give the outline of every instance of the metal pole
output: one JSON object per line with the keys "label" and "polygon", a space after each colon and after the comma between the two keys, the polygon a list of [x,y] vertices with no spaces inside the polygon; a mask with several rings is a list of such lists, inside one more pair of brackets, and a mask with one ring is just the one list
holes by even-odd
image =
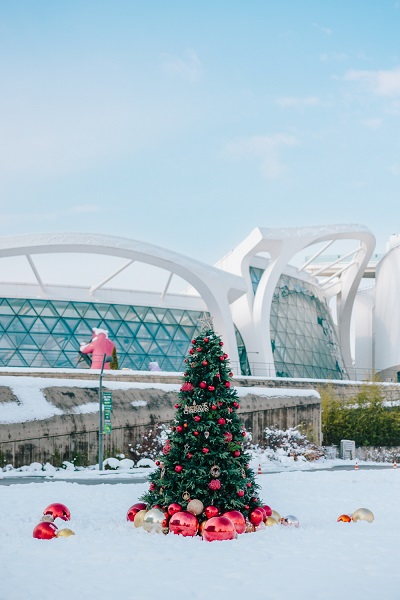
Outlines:
{"label": "metal pole", "polygon": [[98,445],[99,471],[102,470],[103,462],[103,400],[102,379],[104,367],[106,358],[106,354],[104,354],[100,373],[99,382],[99,426]]}

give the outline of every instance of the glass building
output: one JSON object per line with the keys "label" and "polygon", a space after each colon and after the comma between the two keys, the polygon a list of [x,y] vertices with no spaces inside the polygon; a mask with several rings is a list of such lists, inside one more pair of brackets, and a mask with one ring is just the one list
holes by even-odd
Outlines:
{"label": "glass building", "polygon": [[[314,285],[288,275],[282,274],[273,295],[270,318],[270,332],[276,375],[282,377],[322,378],[343,379],[347,378],[346,371],[337,338],[334,325],[328,305],[321,291]],[[264,270],[250,266],[250,274],[254,293],[255,292]]]}

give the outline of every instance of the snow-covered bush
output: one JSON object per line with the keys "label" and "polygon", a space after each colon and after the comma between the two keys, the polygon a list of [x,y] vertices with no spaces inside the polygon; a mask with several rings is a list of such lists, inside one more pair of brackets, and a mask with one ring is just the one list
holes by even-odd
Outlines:
{"label": "snow-covered bush", "polygon": [[134,444],[129,444],[129,455],[136,463],[141,459],[147,458],[155,460],[160,453],[171,431],[170,426],[163,424],[157,424],[141,436],[141,441]]}
{"label": "snow-covered bush", "polygon": [[246,435],[248,449],[255,454],[263,454],[268,460],[277,460],[281,461],[283,457],[290,457],[294,460],[302,460],[313,461],[324,456],[324,452],[323,448],[316,445],[308,440],[307,436],[300,431],[298,427],[295,427],[284,430],[268,427],[264,431],[264,440],[259,444],[255,445],[251,443],[251,435],[248,431]]}

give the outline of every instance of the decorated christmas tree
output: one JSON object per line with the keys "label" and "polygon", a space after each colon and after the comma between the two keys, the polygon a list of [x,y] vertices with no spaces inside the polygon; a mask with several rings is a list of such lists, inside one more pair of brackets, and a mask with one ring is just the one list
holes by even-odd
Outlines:
{"label": "decorated christmas tree", "polygon": [[164,446],[161,458],[157,461],[158,469],[151,474],[149,491],[141,498],[148,508],[156,507],[170,515],[175,513],[169,506],[176,505],[178,510],[192,512],[201,523],[211,516],[222,515],[229,511],[239,511],[246,518],[261,505],[257,492],[259,486],[255,482],[254,474],[249,465],[250,456],[244,451],[244,439],[246,434],[237,414],[240,407],[237,394],[232,385],[232,375],[228,355],[224,353],[223,342],[213,329],[208,320],[198,336],[194,339],[185,362],[186,368],[179,394],[174,422],[171,428],[171,434]]}

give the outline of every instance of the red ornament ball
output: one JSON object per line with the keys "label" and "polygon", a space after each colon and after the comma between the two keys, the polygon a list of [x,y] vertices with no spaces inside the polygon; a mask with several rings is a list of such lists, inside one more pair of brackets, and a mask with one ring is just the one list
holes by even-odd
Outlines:
{"label": "red ornament ball", "polygon": [[169,522],[169,531],[177,535],[188,536],[196,536],[199,526],[198,520],[196,516],[191,513],[187,511],[181,511],[173,514]]}
{"label": "red ornament ball", "polygon": [[204,454],[208,454],[209,453],[209,449],[206,447],[205,446],[202,450],[202,451]]}
{"label": "red ornament ball", "polygon": [[171,517],[172,516],[176,513],[181,511],[182,510],[182,506],[180,504],[176,503],[171,503],[168,507],[168,513]]}
{"label": "red ornament ball", "polygon": [[245,518],[241,512],[236,510],[232,510],[225,513],[222,515],[230,519],[234,525],[237,533],[240,534],[244,533],[246,527],[246,523]]}
{"label": "red ornament ball", "polygon": [[224,358],[224,357],[225,356],[220,356],[219,359],[222,363],[225,359]]}
{"label": "red ornament ball", "polygon": [[225,387],[228,388],[230,388],[231,387],[231,383],[228,381],[225,382]]}
{"label": "red ornament ball", "polygon": [[33,533],[33,537],[37,539],[51,539],[57,536],[58,528],[54,523],[50,522],[41,522],[34,528]]}
{"label": "red ornament ball", "polygon": [[243,492],[245,491],[241,489],[237,491],[237,495],[240,497],[243,497],[245,492]]}
{"label": "red ornament ball", "polygon": [[210,542],[215,541],[230,540],[236,538],[236,532],[235,527],[233,523],[230,519],[225,516],[220,516],[218,517],[214,517],[210,519],[205,523],[202,534],[204,540]]}
{"label": "red ornament ball", "polygon": [[152,491],[154,491],[156,489],[156,485],[153,483],[152,482],[149,486],[149,490]]}
{"label": "red ornament ball", "polygon": [[225,419],[221,417],[222,418],[219,418],[217,422],[219,423],[217,424],[224,425],[226,424],[226,420]]}
{"label": "red ornament ball", "polygon": [[271,516],[272,514],[272,509],[271,507],[267,505],[263,505],[263,507],[262,507],[267,517]]}
{"label": "red ornament ball", "polygon": [[263,521],[263,512],[257,508],[250,513],[249,518],[250,522],[254,525],[257,526]]}
{"label": "red ornament ball", "polygon": [[141,510],[146,510],[147,506],[145,503],[136,503],[129,508],[126,515],[127,521],[129,521],[133,522],[137,513]]}
{"label": "red ornament ball", "polygon": [[233,453],[233,454],[235,457],[239,457],[241,453],[240,452],[239,450],[235,450]]}
{"label": "red ornament ball", "polygon": [[208,386],[208,391],[215,391],[215,387],[211,385]]}
{"label": "red ornament ball", "polygon": [[220,340],[219,344],[221,347],[225,344],[221,341]]}
{"label": "red ornament ball", "polygon": [[192,347],[189,351],[190,354],[194,354],[194,350]]}
{"label": "red ornament ball", "polygon": [[213,410],[217,410],[217,406],[215,405],[211,405],[211,409]]}
{"label": "red ornament ball", "polygon": [[225,432],[224,435],[224,441],[227,443],[231,442],[233,438],[233,435],[229,432]]}
{"label": "red ornament ball", "polygon": [[53,503],[46,507],[43,512],[43,515],[51,515],[54,519],[59,518],[65,521],[70,521],[70,512],[68,508],[64,504],[58,503]]}
{"label": "red ornament ball", "polygon": [[196,437],[200,434],[199,433],[197,430],[193,432],[193,435],[197,436]]}
{"label": "red ornament ball", "polygon": [[194,339],[193,338],[191,342],[194,346],[196,344],[196,340]]}
{"label": "red ornament ball", "polygon": [[180,425],[179,424],[176,428],[176,431],[179,433],[183,431],[183,427]]}
{"label": "red ornament ball", "polygon": [[202,350],[202,348],[201,347],[197,347],[196,350],[197,352],[201,352]]}
{"label": "red ornament ball", "polygon": [[205,381],[201,381],[199,385],[199,386],[201,389],[205,389],[207,387],[207,383]]}
{"label": "red ornament ball", "polygon": [[177,409],[181,406],[177,403],[175,403],[174,408]]}
{"label": "red ornament ball", "polygon": [[178,474],[179,473],[183,470],[183,466],[181,465],[177,465],[175,466],[175,470]]}
{"label": "red ornament ball", "polygon": [[204,338],[204,343],[208,343],[209,342],[209,338],[205,337],[207,338]]}
{"label": "red ornament ball", "polygon": [[207,366],[208,365],[208,361],[207,360],[203,360],[202,363],[203,366]]}
{"label": "red ornament ball", "polygon": [[208,486],[212,491],[216,491],[220,489],[221,487],[221,483],[219,479],[214,479],[209,482]]}
{"label": "red ornament ball", "polygon": [[197,415],[195,416],[194,417],[194,421],[197,422],[201,421],[201,417]]}
{"label": "red ornament ball", "polygon": [[219,510],[216,506],[212,505],[208,506],[204,509],[205,516],[206,514],[207,519],[218,516],[219,514]]}

